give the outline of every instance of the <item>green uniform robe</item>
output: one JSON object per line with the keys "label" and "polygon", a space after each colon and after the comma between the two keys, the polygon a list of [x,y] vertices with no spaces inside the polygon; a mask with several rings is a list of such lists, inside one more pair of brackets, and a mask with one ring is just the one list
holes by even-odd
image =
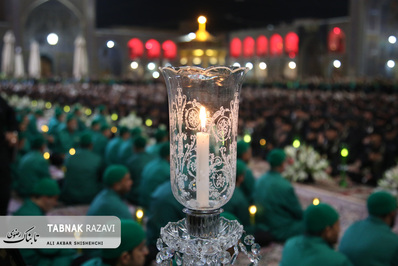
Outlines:
{"label": "green uniform robe", "polygon": [[156,158],[160,156],[160,149],[162,146],[164,142],[160,142],[162,143],[157,143],[153,145],[149,146],[146,148],[146,152],[152,156],[152,158]]}
{"label": "green uniform robe", "polygon": [[[19,249],[20,252],[24,260],[27,265],[42,266],[67,266],[71,265],[72,261],[77,254],[76,250],[70,249]],[[43,216],[44,212],[34,202],[29,199],[26,199],[23,204],[13,215],[20,216]]]}
{"label": "green uniform robe", "polygon": [[53,146],[53,152],[57,154],[68,154],[70,149],[73,148],[77,149],[80,139],[80,135],[78,131],[71,132],[67,129],[65,125],[61,125],[59,130],[55,137],[55,142]]}
{"label": "green uniform robe", "polygon": [[247,229],[250,225],[250,214],[248,208],[249,210],[249,203],[241,188],[242,187],[235,187],[235,189],[234,193],[229,201],[222,207],[225,212],[228,212],[236,216],[241,224]]}
{"label": "green uniform robe", "polygon": [[270,232],[277,241],[284,241],[288,238],[300,234],[304,231],[303,218],[303,211],[294,190],[293,186],[276,171],[270,171],[259,179],[256,185],[254,193],[254,200],[257,207],[256,219],[256,223],[263,224],[269,228]]}
{"label": "green uniform robe", "polygon": [[137,204],[139,204],[140,186],[142,174],[142,172],[145,167],[152,159],[150,155],[145,152],[139,152],[141,153],[136,153],[127,159],[125,165],[128,167],[133,184],[130,191],[129,192],[126,196],[126,198],[133,204],[139,205]]}
{"label": "green uniform robe", "polygon": [[301,235],[292,238],[288,240],[285,244],[282,255],[280,266],[348,266],[352,266],[351,262],[348,259],[345,255],[336,251],[331,248],[327,242],[320,237],[314,236]]}
{"label": "green uniform robe", "polygon": [[104,160],[105,154],[105,150],[107,145],[109,141],[109,139],[100,132],[90,130],[90,131],[92,135],[92,141],[93,147],[92,151],[97,154]]}
{"label": "green uniform robe", "polygon": [[47,160],[43,156],[40,151],[33,150],[22,157],[19,163],[18,170],[18,176],[16,182],[16,189],[18,193],[21,197],[26,197],[30,196],[33,189],[34,184],[42,178],[51,178],[49,170],[49,164]]}
{"label": "green uniform robe", "polygon": [[99,257],[95,258],[94,258],[87,261],[82,264],[82,266],[110,266],[109,264],[103,263],[101,258]]}
{"label": "green uniform robe", "polygon": [[129,159],[133,154],[133,144],[134,140],[133,138],[129,138],[128,140],[122,142],[120,146],[119,145],[118,155],[118,159],[121,164],[126,164],[127,159]]}
{"label": "green uniform robe", "polygon": [[66,171],[60,199],[67,204],[90,204],[91,202],[101,189],[102,185],[101,181],[103,165],[102,160],[100,156],[87,149],[78,149],[75,155],[71,156],[69,155],[65,160]]}
{"label": "green uniform robe", "polygon": [[174,197],[171,189],[171,185],[170,181],[166,181],[157,188],[151,195],[148,213],[147,230],[147,241],[148,245],[156,245],[156,242],[160,235],[160,228],[166,226],[168,222],[176,222],[186,217],[182,211],[183,207]]}
{"label": "green uniform robe", "polygon": [[359,221],[351,225],[346,231],[340,242],[339,250],[347,256],[354,265],[367,266],[377,266],[398,265],[398,237],[385,222],[383,222],[380,218],[369,216],[367,219]]}
{"label": "green uniform robe", "polygon": [[60,125],[62,125],[62,122],[58,120],[54,115],[53,117],[51,117],[48,123],[48,129],[49,127],[48,134],[54,135],[52,134],[56,134],[59,130]]}
{"label": "green uniform robe", "polygon": [[170,180],[170,163],[167,161],[159,157],[159,158],[153,160],[146,165],[142,172],[141,178],[141,182],[139,187],[140,195],[140,205],[144,207],[144,208],[148,208],[151,195],[156,189],[160,185],[166,181]]}
{"label": "green uniform robe", "polygon": [[95,197],[91,204],[87,213],[87,215],[92,216],[115,216],[121,219],[133,219],[133,217],[129,210],[127,205],[117,193],[113,189],[109,188],[105,188]]}
{"label": "green uniform robe", "polygon": [[253,200],[252,195],[255,187],[255,183],[256,181],[254,176],[251,170],[246,165],[245,177],[243,182],[241,186],[241,189],[244,194],[246,198],[249,203],[253,203]]}
{"label": "green uniform robe", "polygon": [[120,146],[123,142],[123,139],[119,137],[115,137],[109,141],[106,147],[105,152],[105,161],[106,165],[117,164],[121,164],[118,159],[118,153]]}

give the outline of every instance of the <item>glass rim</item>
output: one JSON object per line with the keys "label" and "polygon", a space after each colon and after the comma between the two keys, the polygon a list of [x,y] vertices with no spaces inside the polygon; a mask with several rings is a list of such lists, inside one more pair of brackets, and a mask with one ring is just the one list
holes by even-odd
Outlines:
{"label": "glass rim", "polygon": [[205,73],[211,72],[215,70],[226,70],[230,71],[231,75],[233,73],[244,71],[246,73],[251,69],[247,67],[229,66],[212,66],[205,68],[197,66],[166,66],[164,67],[159,67],[159,70],[163,72],[165,70],[169,70],[175,73],[187,72],[191,70],[192,70]]}

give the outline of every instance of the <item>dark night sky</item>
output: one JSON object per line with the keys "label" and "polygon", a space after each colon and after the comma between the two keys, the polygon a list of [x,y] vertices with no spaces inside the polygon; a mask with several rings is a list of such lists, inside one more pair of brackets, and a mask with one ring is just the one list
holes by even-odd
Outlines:
{"label": "dark night sky", "polygon": [[198,15],[205,15],[208,19],[207,29],[211,32],[218,32],[230,30],[244,29],[264,27],[270,24],[277,24],[283,21],[289,22],[297,18],[327,18],[347,16],[349,13],[349,0],[235,0],[204,0],[198,1],[182,0],[97,0],[97,27],[102,28],[117,26],[130,26],[147,27],[178,30],[181,21],[189,21],[196,22]]}

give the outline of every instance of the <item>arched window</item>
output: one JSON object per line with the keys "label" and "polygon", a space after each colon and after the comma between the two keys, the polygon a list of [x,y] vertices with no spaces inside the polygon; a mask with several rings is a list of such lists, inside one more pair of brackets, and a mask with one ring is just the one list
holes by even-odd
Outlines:
{"label": "arched window", "polygon": [[242,43],[240,39],[236,37],[232,39],[230,43],[230,56],[236,58],[240,57],[241,55],[242,47]]}
{"label": "arched window", "polygon": [[344,53],[345,51],[345,35],[343,31],[338,27],[334,27],[329,33],[328,38],[328,49],[330,52],[339,53]]}
{"label": "arched window", "polygon": [[298,54],[299,46],[299,39],[298,35],[294,32],[289,32],[285,37],[285,52],[290,56],[288,57],[293,58]]}
{"label": "arched window", "polygon": [[170,40],[166,40],[162,45],[163,53],[163,57],[169,59],[174,59],[176,57],[177,53],[177,48],[176,44],[172,41]]}
{"label": "arched window", "polygon": [[266,56],[268,53],[268,40],[265,36],[261,35],[256,40],[256,55],[259,56]]}
{"label": "arched window", "polygon": [[134,38],[130,40],[127,45],[129,50],[129,58],[133,60],[142,56],[144,52],[144,47],[142,41],[137,38]]}
{"label": "arched window", "polygon": [[273,34],[270,39],[270,55],[273,56],[278,56],[282,55],[283,51],[283,40],[281,36],[282,35],[277,34]]}
{"label": "arched window", "polygon": [[148,59],[159,58],[160,54],[160,45],[158,41],[154,39],[150,39],[145,43],[145,47],[147,52],[147,57],[150,58]]}
{"label": "arched window", "polygon": [[249,36],[250,37],[246,37],[243,42],[243,53],[244,57],[252,57],[254,56],[255,46],[255,42],[253,38]]}

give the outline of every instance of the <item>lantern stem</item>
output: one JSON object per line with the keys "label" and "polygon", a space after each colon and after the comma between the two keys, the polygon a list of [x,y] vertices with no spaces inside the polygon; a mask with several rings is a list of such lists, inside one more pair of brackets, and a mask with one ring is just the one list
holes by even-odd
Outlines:
{"label": "lantern stem", "polygon": [[194,210],[185,208],[183,211],[186,215],[186,226],[189,234],[196,237],[205,238],[216,238],[219,232],[220,221],[220,215],[223,211],[221,208],[213,210],[206,211],[200,210]]}

